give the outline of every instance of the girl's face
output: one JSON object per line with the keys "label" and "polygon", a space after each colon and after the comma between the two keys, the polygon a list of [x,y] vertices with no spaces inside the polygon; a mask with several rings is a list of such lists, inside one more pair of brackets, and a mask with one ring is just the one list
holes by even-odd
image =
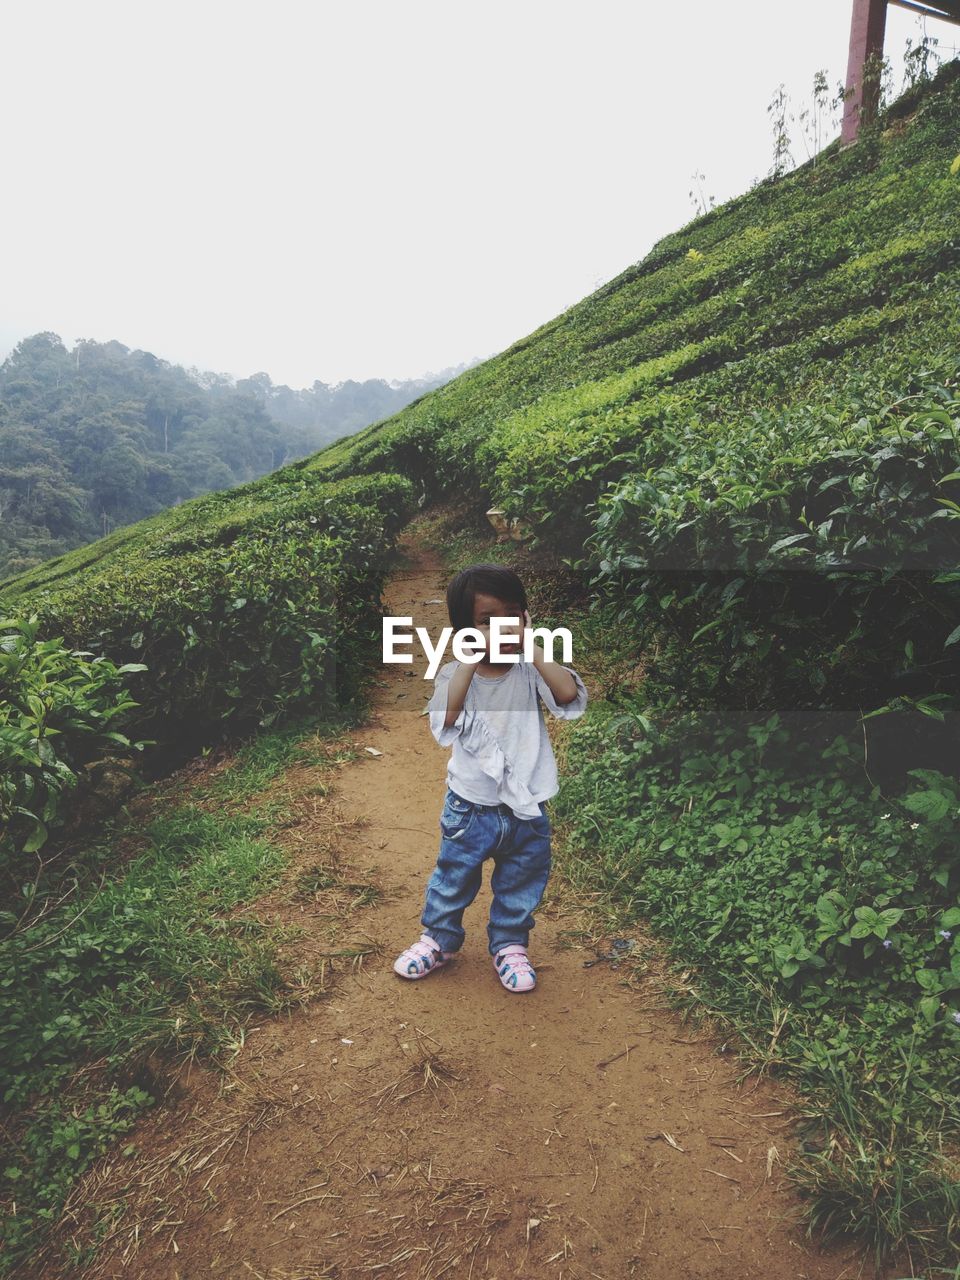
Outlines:
{"label": "girl's face", "polygon": [[[519,624],[514,624],[508,628],[504,628],[506,635],[515,632],[517,636],[516,642],[502,637],[500,647],[502,655],[513,654],[522,654],[522,639],[524,611],[519,603],[506,601],[488,594],[477,592],[474,599],[474,608],[473,625],[487,636],[488,654],[483,660],[488,663],[494,662],[489,656],[489,624],[494,617],[520,619]],[[502,657],[501,662],[505,664],[508,660]]]}

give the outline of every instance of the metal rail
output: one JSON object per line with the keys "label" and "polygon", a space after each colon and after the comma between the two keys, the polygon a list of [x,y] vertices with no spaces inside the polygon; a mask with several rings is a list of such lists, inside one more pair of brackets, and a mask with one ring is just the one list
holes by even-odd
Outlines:
{"label": "metal rail", "polygon": [[920,14],[960,25],[960,4],[955,0],[933,0],[928,4],[922,4],[914,0],[888,0],[888,2]]}

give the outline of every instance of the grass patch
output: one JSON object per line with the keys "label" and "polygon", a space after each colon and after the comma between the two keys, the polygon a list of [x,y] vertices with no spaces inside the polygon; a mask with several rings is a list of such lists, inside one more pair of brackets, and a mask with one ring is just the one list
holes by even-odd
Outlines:
{"label": "grass patch", "polygon": [[565,779],[555,806],[563,834],[557,865],[567,880],[620,930],[642,919],[665,946],[671,968],[664,981],[677,1007],[713,1019],[737,1037],[742,1055],[753,1067],[785,1073],[804,1097],[800,1153],[789,1173],[806,1197],[810,1232],[853,1235],[871,1243],[879,1266],[904,1250],[930,1267],[957,1267],[960,1220],[960,1076],[960,948],[955,826],[960,797],[955,780],[923,770],[899,796],[881,793],[863,769],[862,746],[836,716],[771,717],[762,725],[735,716],[677,715],[627,699],[618,708],[598,700],[565,740]]}
{"label": "grass patch", "polygon": [[[143,1110],[157,1104],[168,1074],[191,1058],[226,1067],[244,1039],[244,1028],[256,1014],[270,1016],[316,999],[336,958],[361,965],[371,946],[330,944],[314,972],[286,972],[281,949],[304,929],[260,920],[247,905],[284,887],[287,853],[271,834],[275,818],[287,816],[287,805],[263,790],[285,770],[297,765],[334,767],[354,753],[329,739],[344,727],[300,720],[245,743],[227,769],[158,805],[146,825],[126,809],[109,819],[53,883],[41,881],[22,918],[0,942],[0,1117],[7,1151],[0,1168],[0,1275],[7,1276],[42,1248],[79,1178],[106,1152],[116,1157],[119,1142]],[[342,916],[375,900],[376,888],[345,882],[335,867],[301,875],[292,893],[328,894]],[[76,1255],[77,1264],[95,1244],[93,1239]]]}
{"label": "grass patch", "polygon": [[362,721],[363,715],[358,706],[342,717],[326,721],[318,728],[314,718],[297,717],[286,721],[283,726],[272,731],[259,733],[246,741],[232,755],[229,766],[195,788],[194,794],[200,800],[235,803],[265,789],[273,780],[293,767],[340,764],[355,759],[358,754],[349,745],[336,742],[335,737]]}

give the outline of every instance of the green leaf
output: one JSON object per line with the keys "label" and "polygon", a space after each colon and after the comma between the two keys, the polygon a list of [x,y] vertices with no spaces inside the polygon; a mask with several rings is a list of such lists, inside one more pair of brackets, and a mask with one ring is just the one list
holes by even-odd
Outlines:
{"label": "green leaf", "polygon": [[948,813],[953,803],[952,798],[944,792],[937,790],[926,790],[912,793],[904,797],[903,803],[911,812],[934,821],[939,821]]}
{"label": "green leaf", "polygon": [[931,993],[940,991],[941,987],[940,976],[937,971],[929,969],[920,969],[915,974],[915,978],[918,984],[923,989]]}
{"label": "green leaf", "polygon": [[43,822],[37,820],[33,830],[25,841],[22,847],[24,852],[33,853],[42,847],[48,838],[48,831]]}
{"label": "green leaf", "polygon": [[823,895],[817,900],[816,907],[816,912],[819,919],[826,925],[835,926],[839,924],[840,918],[839,912],[835,902],[825,895]]}
{"label": "green leaf", "polygon": [[800,533],[781,538],[768,549],[768,554],[771,554],[781,549],[811,536],[809,533]]}
{"label": "green leaf", "polygon": [[697,630],[691,638],[691,643],[707,632],[719,626],[726,620],[722,616],[715,619]]}
{"label": "green leaf", "polygon": [[931,1026],[934,1024],[940,1005],[940,1000],[938,996],[928,996],[922,998],[919,1003],[920,1012],[926,1022]]}

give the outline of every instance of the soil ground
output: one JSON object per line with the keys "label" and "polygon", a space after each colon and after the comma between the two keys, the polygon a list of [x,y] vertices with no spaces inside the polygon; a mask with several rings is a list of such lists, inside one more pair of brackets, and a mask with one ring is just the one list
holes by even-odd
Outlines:
{"label": "soil ground", "polygon": [[[226,1077],[194,1063],[128,1137],[137,1154],[107,1163],[82,1189],[86,1204],[125,1200],[128,1207],[88,1275],[95,1280],[200,1280],[316,1280],[320,1278],[604,1280],[844,1280],[873,1271],[856,1249],[820,1252],[799,1229],[799,1203],[782,1169],[794,1146],[795,1102],[781,1083],[749,1076],[729,1048],[672,1012],[655,980],[625,980],[623,968],[596,961],[599,940],[586,903],[553,878],[529,942],[539,984],[533,993],[512,994],[501,987],[486,949],[490,861],[480,895],[466,914],[467,944],[454,962],[422,981],[405,981],[391,971],[394,957],[419,935],[424,888],[436,857],[447,754],[437,746],[421,713],[432,686],[421,654],[412,666],[384,666],[368,724],[345,735],[360,755],[338,771],[332,793],[317,796],[318,772],[301,765],[283,775],[291,816],[283,834],[293,875],[333,854],[343,883],[375,884],[382,892],[375,902],[347,912],[349,938],[332,945],[330,898],[296,904],[281,893],[252,904],[261,918],[304,925],[303,958],[353,948],[367,955],[333,961],[329,993],[289,1016],[256,1020]],[[385,609],[437,631],[447,623],[441,562],[406,534],[404,563],[387,582]]]}

